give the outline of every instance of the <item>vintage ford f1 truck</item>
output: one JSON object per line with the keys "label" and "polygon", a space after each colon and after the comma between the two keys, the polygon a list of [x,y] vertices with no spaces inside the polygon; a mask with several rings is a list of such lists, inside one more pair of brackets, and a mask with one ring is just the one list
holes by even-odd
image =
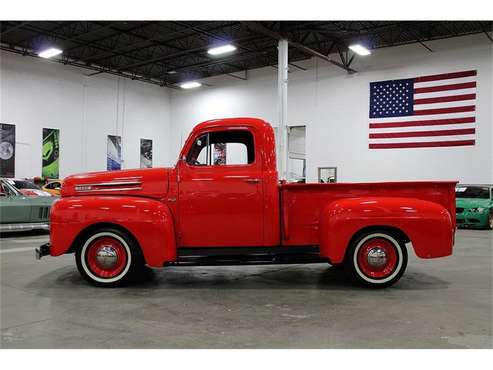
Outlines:
{"label": "vintage ford f1 truck", "polygon": [[452,255],[455,231],[455,182],[440,181],[312,184],[278,182],[273,128],[263,120],[250,118],[235,118],[209,121],[197,125],[190,134],[174,168],[158,168],[86,173],[66,177],[61,192],[61,198],[51,208],[50,241],[36,250],[37,258],[74,253],[78,270],[85,279],[98,286],[113,286],[128,282],[138,276],[144,266],[247,264],[288,263],[326,263],[343,266],[353,280],[370,287],[390,286],[400,279],[407,265],[407,242],[419,258],[434,258]]}

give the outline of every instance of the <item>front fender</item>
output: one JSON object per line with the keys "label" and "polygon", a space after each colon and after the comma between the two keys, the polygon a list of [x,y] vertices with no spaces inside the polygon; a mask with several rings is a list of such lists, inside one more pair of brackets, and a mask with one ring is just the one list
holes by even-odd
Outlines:
{"label": "front fender", "polygon": [[346,250],[354,235],[365,228],[378,227],[389,227],[399,229],[411,240],[416,255],[421,258],[433,258],[446,256],[451,254],[454,240],[454,229],[451,214],[441,205],[433,202],[412,198],[374,197],[362,197],[337,200],[327,205],[322,212],[320,222],[320,253],[322,257],[326,257],[333,263],[341,263],[344,259]]}
{"label": "front fender", "polygon": [[167,205],[157,200],[138,197],[120,196],[85,196],[62,198],[54,203],[51,212],[50,233],[51,255],[56,256],[69,252],[73,244],[79,235],[90,227],[100,224],[112,224],[126,229],[138,242],[142,250],[146,263],[153,267],[162,267],[164,262],[176,260],[176,244],[173,217]]}

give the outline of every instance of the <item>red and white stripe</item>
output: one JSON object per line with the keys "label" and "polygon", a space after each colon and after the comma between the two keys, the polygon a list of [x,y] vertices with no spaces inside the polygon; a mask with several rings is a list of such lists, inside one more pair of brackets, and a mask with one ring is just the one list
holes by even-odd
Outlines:
{"label": "red and white stripe", "polygon": [[441,147],[475,145],[476,73],[475,70],[418,77],[414,79],[414,114],[410,116],[382,118],[371,118],[369,124],[369,149],[376,149],[435,147]]}

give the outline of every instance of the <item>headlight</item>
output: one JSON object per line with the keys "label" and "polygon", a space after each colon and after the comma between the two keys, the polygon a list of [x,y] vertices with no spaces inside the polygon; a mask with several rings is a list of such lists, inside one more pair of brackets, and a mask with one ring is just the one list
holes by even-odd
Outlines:
{"label": "headlight", "polygon": [[485,211],[485,208],[481,207],[476,207],[478,208],[473,208],[469,209],[470,212],[477,213],[481,213]]}

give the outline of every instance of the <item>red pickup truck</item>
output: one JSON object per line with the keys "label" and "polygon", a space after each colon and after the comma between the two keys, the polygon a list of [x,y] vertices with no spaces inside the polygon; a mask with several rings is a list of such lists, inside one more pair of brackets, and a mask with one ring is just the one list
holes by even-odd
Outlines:
{"label": "red pickup truck", "polygon": [[416,255],[421,258],[435,258],[451,255],[455,230],[455,182],[437,181],[367,183],[345,183],[311,184],[279,182],[276,165],[274,129],[262,119],[235,118],[207,121],[196,126],[186,141],[175,167],[86,173],[71,176],[65,179],[59,200],[55,202],[51,210],[50,242],[37,249],[37,256],[74,253],[78,269],[84,278],[97,286],[113,286],[128,282],[137,276],[145,265],[152,267],[203,265],[310,263],[326,263],[343,266],[355,281],[371,287],[385,287],[393,284],[402,276],[407,264],[406,243],[411,243]]}

